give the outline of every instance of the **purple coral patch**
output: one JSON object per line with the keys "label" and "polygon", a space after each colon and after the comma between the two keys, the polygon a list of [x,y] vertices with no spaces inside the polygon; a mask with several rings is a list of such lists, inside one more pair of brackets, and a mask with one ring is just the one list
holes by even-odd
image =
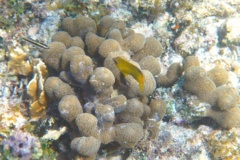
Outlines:
{"label": "purple coral patch", "polygon": [[20,158],[20,160],[27,160],[31,159],[33,154],[36,147],[38,148],[40,147],[40,143],[39,143],[38,139],[32,136],[28,133],[19,131],[15,131],[8,139],[3,142],[4,149],[8,150],[10,149],[12,153],[13,156]]}

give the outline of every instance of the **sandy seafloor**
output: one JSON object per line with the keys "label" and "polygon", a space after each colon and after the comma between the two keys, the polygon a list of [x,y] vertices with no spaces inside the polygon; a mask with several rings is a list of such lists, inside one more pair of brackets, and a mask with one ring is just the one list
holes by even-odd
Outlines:
{"label": "sandy seafloor", "polygon": [[[7,151],[7,139],[14,134],[21,140],[25,137],[31,137],[36,144],[34,153],[24,159],[68,159],[65,152],[69,153],[62,139],[65,138],[69,129],[52,116],[47,116],[31,118],[29,114],[29,108],[30,98],[26,96],[27,85],[34,73],[26,72],[28,56],[36,58],[41,57],[42,50],[35,46],[21,40],[21,37],[30,37],[46,44],[50,42],[52,35],[58,31],[61,20],[69,15],[73,16],[78,13],[98,19],[102,16],[107,14],[115,19],[124,21],[128,27],[139,33],[143,33],[145,37],[154,36],[160,41],[163,47],[163,54],[159,60],[161,65],[161,74],[166,74],[168,67],[175,62],[183,63],[183,58],[187,55],[194,55],[198,57],[202,67],[207,71],[218,65],[228,71],[229,76],[227,85],[234,87],[239,93],[240,63],[240,0],[167,0],[152,1],[142,0],[137,1],[105,0],[100,1],[96,0],[81,1],[67,0],[54,0],[50,1],[38,0],[26,0],[22,1],[14,0],[0,0],[0,124],[0,140],[1,146],[0,159],[19,159],[11,153],[11,149]],[[221,160],[240,160],[240,128],[237,126],[231,129],[223,129],[214,121],[210,118],[196,118],[187,104],[197,97],[189,93],[184,93],[181,97],[177,94],[184,91],[179,87],[181,82],[181,77],[176,84],[168,88],[158,87],[156,95],[167,103],[167,112],[159,126],[160,130],[159,134],[155,139],[142,141],[132,149],[119,149],[110,154],[101,152],[97,159],[116,159],[141,160],[153,159],[172,160],[208,160],[212,159]],[[75,9],[75,4],[83,5],[80,11]]]}

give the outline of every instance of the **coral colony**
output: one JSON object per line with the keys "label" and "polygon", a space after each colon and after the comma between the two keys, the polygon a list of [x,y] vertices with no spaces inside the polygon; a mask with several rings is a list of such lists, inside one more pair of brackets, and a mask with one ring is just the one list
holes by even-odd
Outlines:
{"label": "coral colony", "polygon": [[[153,74],[158,74],[160,70],[160,65],[156,58],[160,56],[162,51],[161,44],[153,37],[145,38],[142,34],[138,34],[126,28],[125,24],[121,21],[117,21],[108,16],[102,18],[98,26],[98,32],[96,23],[90,18],[79,15],[75,18],[65,18],[62,23],[62,27],[64,31],[60,31],[53,35],[52,42],[48,44],[49,49],[43,51],[43,59],[47,66],[52,69],[53,74],[59,74],[59,77],[53,76],[48,77],[44,85],[44,90],[51,101],[59,102],[58,107],[59,112],[63,119],[78,129],[80,135],[72,139],[71,148],[82,156],[95,157],[99,149],[101,144],[108,144],[115,141],[125,148],[132,148],[144,137],[144,129],[148,130],[153,139],[157,134],[158,130],[158,126],[165,113],[165,105],[163,101],[155,99],[151,100],[147,98],[156,89],[156,83]],[[118,66],[114,61],[118,57],[122,59],[117,64],[124,63],[129,66],[126,70],[128,74],[123,75]],[[134,77],[135,73],[137,75],[142,74],[144,81],[137,81]],[[144,63],[146,57],[154,60],[151,65]],[[129,53],[135,54],[140,63],[137,61],[132,60]],[[86,46],[86,54],[83,49],[84,43]],[[141,82],[143,86],[142,90],[139,87]],[[71,86],[75,86],[74,90]]]}
{"label": "coral colony", "polygon": [[[25,46],[19,47],[8,46],[8,62],[6,67],[14,74],[26,77],[29,81],[18,85],[26,90],[21,98],[27,99],[28,107],[23,111],[22,106],[17,105],[2,109],[0,116],[1,149],[0,158],[25,160],[36,159],[57,159],[57,154],[67,159],[95,159],[125,155],[133,159],[183,159],[189,157],[193,159],[198,159],[205,156],[209,159],[240,159],[240,130],[239,132],[240,118],[239,73],[240,65],[219,60],[215,60],[213,65],[207,56],[202,56],[207,51],[214,50],[218,41],[222,47],[230,45],[233,55],[239,60],[240,28],[233,23],[239,21],[239,17],[228,18],[218,29],[213,29],[210,25],[195,22],[194,18],[198,20],[210,16],[223,16],[233,15],[234,11],[224,3],[218,4],[222,9],[207,7],[205,3],[173,0],[164,3],[157,0],[153,2],[147,1],[141,1],[129,4],[135,14],[142,13],[150,21],[154,20],[151,25],[155,28],[156,38],[152,33],[144,35],[128,25],[114,14],[101,16],[93,17],[82,13],[64,17],[61,21],[59,15],[53,20],[49,43],[44,44],[31,39],[23,39],[41,48],[39,56],[29,56],[29,48]],[[96,1],[90,3],[80,2],[78,7],[92,9],[89,5]],[[121,3],[119,1],[105,2],[108,6]],[[21,117],[27,117],[26,111],[30,116],[30,120],[20,121]],[[13,131],[9,131],[13,125],[20,126]],[[213,19],[207,19],[210,23],[218,24]],[[13,118],[7,113],[15,110]],[[220,53],[225,56],[227,51],[222,49]],[[207,12],[204,8],[211,8],[213,12]],[[58,1],[55,6],[65,6]],[[218,33],[221,37],[218,40],[214,33]],[[68,9],[75,8],[68,3]],[[160,7],[170,9],[164,12]],[[59,20],[59,25],[55,24],[55,19]],[[238,6],[235,0],[232,6]],[[146,9],[153,14],[145,13]],[[116,13],[121,11],[115,7]],[[175,20],[168,17],[176,16]],[[42,24],[46,25],[48,18]],[[167,27],[172,31],[167,33]],[[38,32],[44,35],[48,32]],[[210,0],[209,5],[215,3]],[[102,6],[94,8],[100,10]],[[174,45],[174,51],[170,45]],[[68,153],[64,155],[59,152]],[[51,3],[47,3],[52,8]],[[6,114],[2,114],[3,110]]]}

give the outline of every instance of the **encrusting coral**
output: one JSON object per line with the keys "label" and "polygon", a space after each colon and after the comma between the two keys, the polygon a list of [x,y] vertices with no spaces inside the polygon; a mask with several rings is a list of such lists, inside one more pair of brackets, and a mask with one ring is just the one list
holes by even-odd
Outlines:
{"label": "encrusting coral", "polygon": [[[40,142],[37,138],[33,136],[28,133],[19,131],[15,131],[8,139],[4,140],[3,145],[3,154],[5,155],[1,155],[1,158],[12,159],[18,159],[22,160],[27,159],[38,159],[42,156],[43,152]],[[9,153],[10,151],[10,155]]]}
{"label": "encrusting coral", "polygon": [[215,159],[239,159],[240,157],[240,146],[238,142],[239,138],[239,135],[237,131],[233,129],[232,130],[222,131],[215,131],[210,134],[206,139],[207,139],[208,147],[211,151],[212,158]]}

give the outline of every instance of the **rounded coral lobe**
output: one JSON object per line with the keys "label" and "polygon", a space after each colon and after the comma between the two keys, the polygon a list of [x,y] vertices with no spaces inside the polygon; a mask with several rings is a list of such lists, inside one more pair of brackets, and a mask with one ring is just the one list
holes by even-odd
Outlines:
{"label": "rounded coral lobe", "polygon": [[48,44],[49,48],[50,49],[45,49],[43,53],[43,59],[47,66],[52,68],[57,71],[59,71],[60,67],[61,58],[63,54],[66,49],[66,47],[63,43],[59,42],[52,42]]}
{"label": "rounded coral lobe", "polygon": [[113,85],[115,82],[115,78],[112,72],[108,69],[104,67],[99,67],[95,69],[92,74],[89,80],[89,82],[93,89],[97,92],[101,92]]}
{"label": "rounded coral lobe", "polygon": [[58,105],[58,109],[62,118],[66,120],[67,122],[71,122],[76,118],[78,114],[82,113],[83,111],[82,107],[79,101],[76,96],[72,95],[67,95],[65,96],[61,99],[61,100]]}
{"label": "rounded coral lobe", "polygon": [[77,151],[80,155],[85,156],[92,157],[90,156],[96,155],[100,147],[101,141],[91,136],[89,137],[81,137],[75,138],[72,140],[70,145],[73,150]]}
{"label": "rounded coral lobe", "polygon": [[133,148],[143,136],[143,129],[141,125],[134,123],[123,123],[115,126],[115,134],[116,132],[115,140],[124,147],[129,148]]}
{"label": "rounded coral lobe", "polygon": [[88,56],[84,55],[78,55],[80,56],[75,56],[71,58],[70,63],[70,70],[73,77],[76,81],[82,84],[85,84],[90,76],[93,72],[93,63],[92,59]]}

